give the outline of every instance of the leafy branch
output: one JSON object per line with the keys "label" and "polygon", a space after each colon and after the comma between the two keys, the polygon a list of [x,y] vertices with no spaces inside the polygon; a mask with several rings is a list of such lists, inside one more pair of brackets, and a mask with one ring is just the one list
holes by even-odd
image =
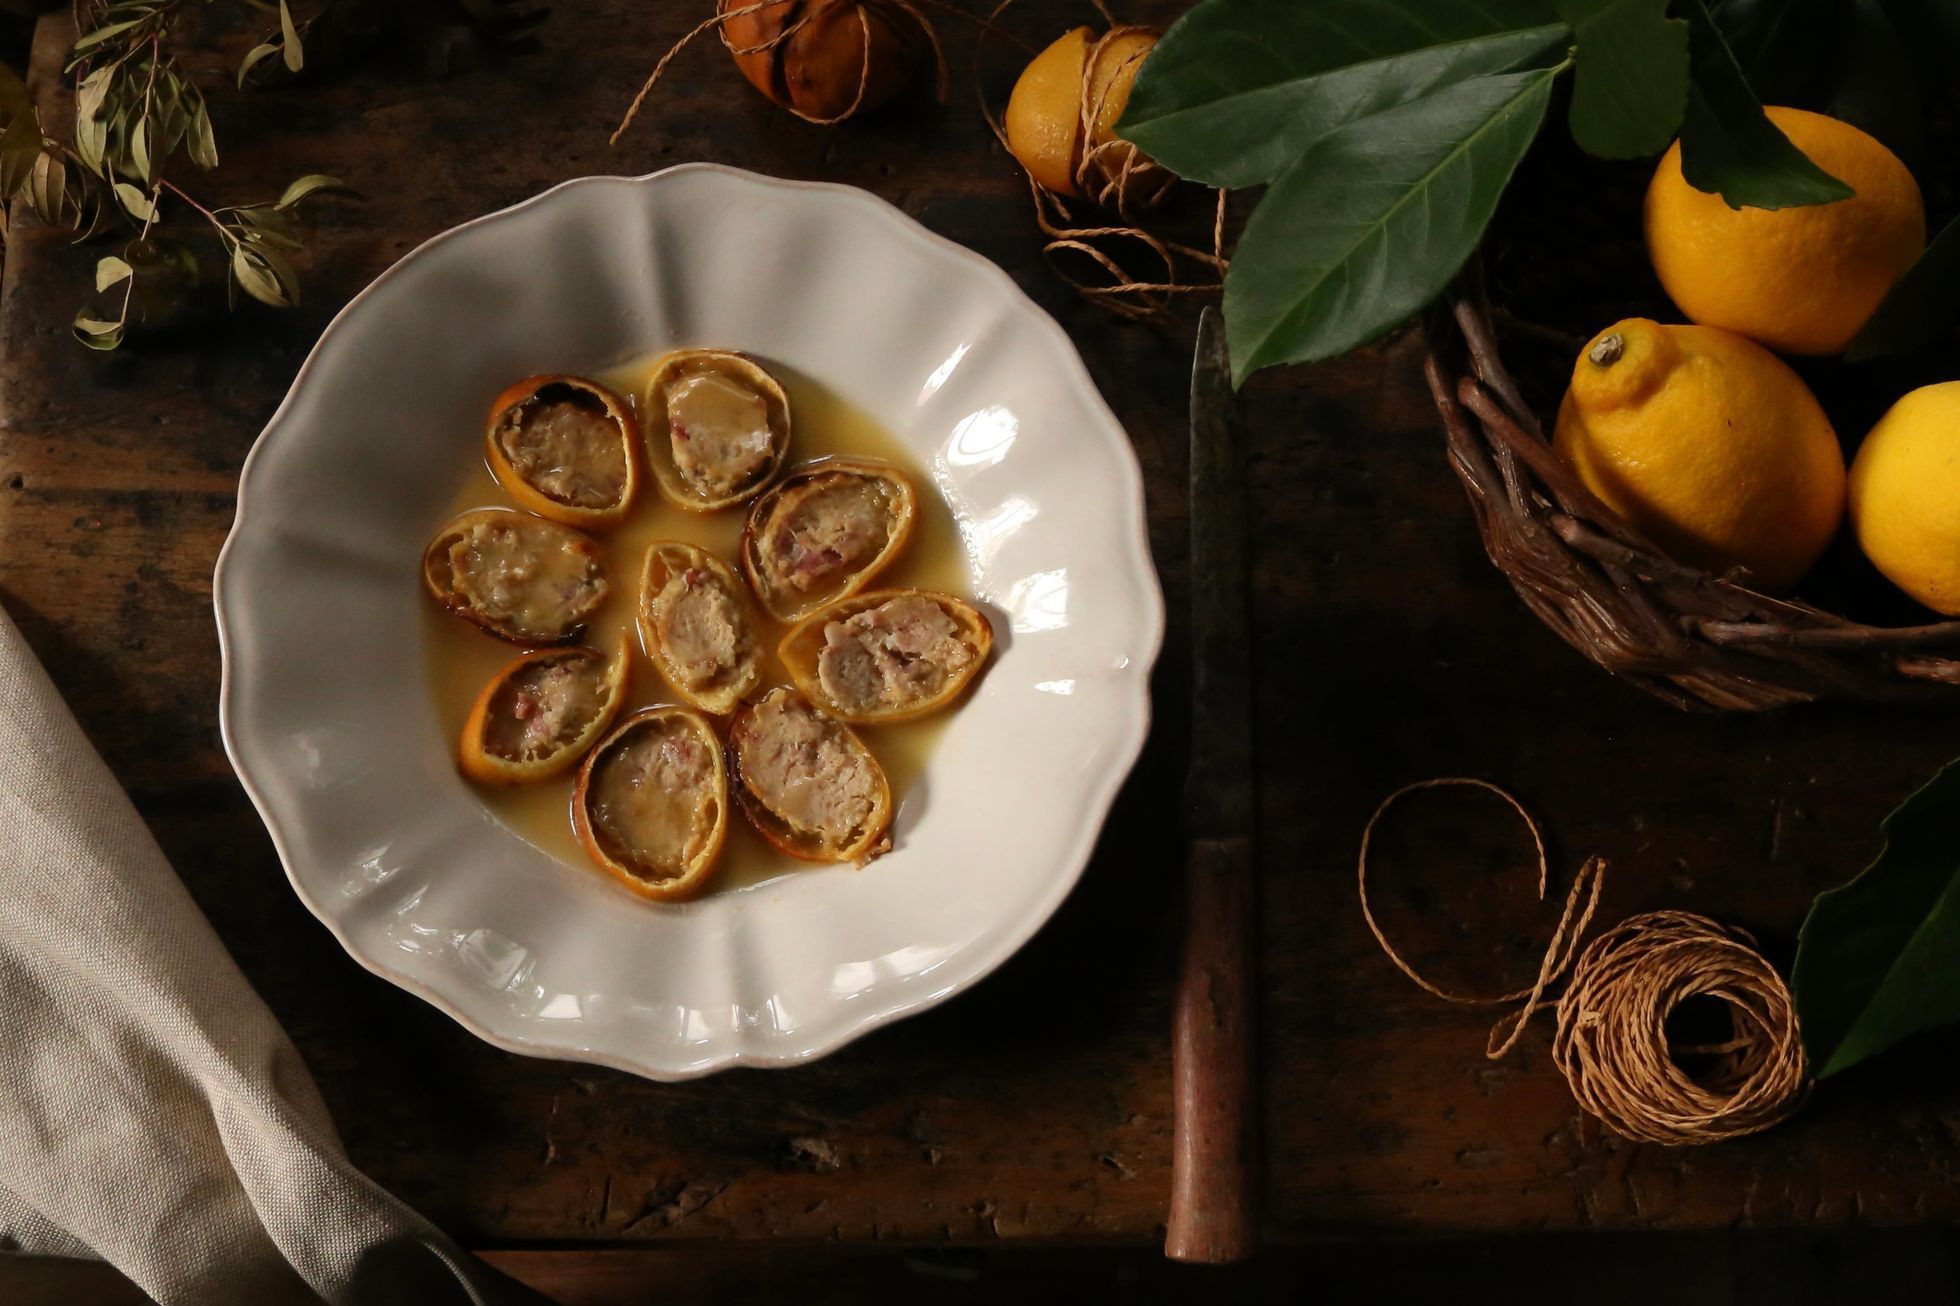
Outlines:
{"label": "leafy branch", "polygon": [[[44,134],[27,87],[11,70],[0,64],[0,198],[23,201],[41,222],[86,236],[96,231],[102,221],[104,192],[94,175],[71,150]],[[0,241],[7,236],[8,207],[0,202]]]}
{"label": "leafy branch", "polygon": [[[1425,0],[1419,5],[1360,0],[1202,0],[1168,30],[1140,71],[1117,132],[1181,176],[1224,187],[1265,186],[1227,273],[1224,309],[1237,381],[1268,365],[1331,358],[1385,334],[1432,301],[1468,260],[1549,108],[1553,80],[1573,76],[1568,127],[1582,149],[1607,159],[1652,156],[1680,136],[1688,181],[1739,208],[1829,203],[1852,193],[1799,152],[1766,116],[1705,0],[1616,0]],[[1762,6],[1727,0],[1721,13],[1756,21]]]}
{"label": "leafy branch", "polygon": [[[223,258],[229,301],[239,292],[275,308],[298,304],[301,283],[292,258],[303,251],[293,212],[303,200],[325,190],[345,190],[336,179],[316,174],[295,180],[276,201],[215,208],[197,199],[180,178],[179,162],[205,174],[219,167],[218,145],[205,89],[180,61],[177,47],[188,12],[211,8],[211,0],[113,0],[77,8],[79,33],[64,71],[75,83],[75,123],[68,141],[47,134],[27,89],[13,72],[0,67],[0,203],[24,202],[43,223],[72,233],[79,240],[117,230],[129,237],[120,253],[97,260],[94,288],[102,306],[80,311],[72,324],[80,342],[103,351],[119,347],[135,327],[162,327],[187,307],[200,279],[198,254],[190,243],[160,235],[175,208],[201,221]],[[255,2],[278,21],[276,53],[295,72],[304,63],[303,38],[287,1]],[[241,60],[240,78],[265,57],[263,42]]]}

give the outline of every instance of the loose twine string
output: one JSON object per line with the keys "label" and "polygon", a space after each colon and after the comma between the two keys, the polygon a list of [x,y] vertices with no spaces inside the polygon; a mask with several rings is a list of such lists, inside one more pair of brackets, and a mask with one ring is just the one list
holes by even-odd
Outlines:
{"label": "loose twine string", "polygon": [[[1121,317],[1144,320],[1166,317],[1175,296],[1218,291],[1228,264],[1223,252],[1227,194],[1221,188],[1216,194],[1210,251],[1156,235],[1133,216],[1134,208],[1154,206],[1167,197],[1179,179],[1123,139],[1094,143],[1094,127],[1119,76],[1104,78],[1099,92],[1092,74],[1111,41],[1153,29],[1117,23],[1105,0],[1091,0],[1108,27],[1088,50],[1077,105],[1079,134],[1087,144],[1072,172],[1077,189],[1093,204],[1115,211],[1118,223],[1080,225],[1065,199],[1029,178],[1031,198],[1046,257],[1058,276],[1080,295]],[[720,9],[676,40],[655,64],[608,141],[616,146],[673,60],[698,37],[711,30],[737,56],[772,52],[837,3],[853,3],[862,41],[858,82],[852,101],[836,115],[816,116],[785,106],[807,121],[827,126],[851,117],[862,105],[871,77],[873,38],[868,10],[874,4],[904,13],[924,33],[934,57],[938,95],[945,100],[949,79],[947,61],[936,30],[914,0],[817,0],[804,6],[774,36],[752,45],[736,46],[726,35],[727,22],[786,4],[790,0],[755,0],[739,7]],[[984,119],[1004,147],[1008,146],[1004,123],[986,98],[981,71],[987,36],[999,36],[1031,53],[1033,47],[1001,26],[999,18],[1016,0],[1001,0],[987,16],[976,16],[948,0],[920,0],[931,7],[977,24],[972,70],[975,93]],[[1078,255],[1097,271],[1098,279],[1086,279],[1071,271],[1060,255]],[[1147,57],[1147,47],[1124,55],[1117,74]],[[1134,273],[1126,265],[1141,258],[1151,274]],[[1186,271],[1187,263],[1204,270],[1194,280]]]}
{"label": "loose twine string", "polygon": [[[1496,785],[1469,777],[1443,777],[1404,786],[1382,800],[1364,828],[1357,868],[1358,893],[1368,929],[1394,965],[1422,989],[1455,1005],[1495,1006],[1522,1001],[1522,1007],[1498,1020],[1487,1041],[1486,1056],[1496,1061],[1512,1050],[1537,1010],[1555,1009],[1553,1058],[1580,1107],[1630,1139],[1669,1145],[1703,1144],[1766,1130],[1799,1109],[1810,1087],[1789,988],[1746,933],[1690,912],[1662,911],[1632,916],[1579,948],[1599,901],[1607,863],[1595,855],[1579,867],[1535,980],[1526,988],[1490,997],[1449,992],[1424,977],[1396,951],[1374,916],[1367,894],[1368,858],[1375,830],[1389,809],[1410,794],[1446,787],[1468,787],[1495,795],[1521,817],[1535,846],[1540,900],[1548,893],[1548,859],[1538,824],[1516,798]],[[1714,1045],[1672,1045],[1667,1036],[1668,1019],[1684,1002],[1696,997],[1714,998],[1728,1008],[1732,1037]],[[1712,1058],[1704,1072],[1692,1077],[1679,1062],[1690,1055]],[[1570,980],[1555,1001],[1546,996],[1570,970]]]}
{"label": "loose twine string", "polygon": [[[1119,76],[1107,77],[1098,93],[1094,73],[1102,54],[1112,41],[1134,34],[1152,34],[1154,29],[1118,23],[1105,0],[1090,0],[1108,27],[1088,48],[1077,103],[1079,138],[1088,144],[1074,164],[1072,181],[1090,203],[1112,210],[1120,221],[1102,225],[1080,225],[1064,197],[1028,178],[1037,225],[1045,240],[1042,252],[1062,280],[1089,301],[1121,317],[1143,320],[1165,318],[1176,295],[1217,292],[1228,264],[1223,252],[1227,194],[1222,188],[1216,193],[1211,250],[1207,251],[1157,235],[1134,217],[1133,209],[1159,204],[1175,188],[1178,178],[1123,139],[1094,143],[1094,127]],[[1012,36],[1000,24],[1001,17],[1017,0],[1001,0],[979,23],[981,31],[973,50],[972,79],[981,114],[1003,147],[1011,152],[1003,119],[986,97],[982,68],[988,35]],[[1079,255],[1098,271],[1103,280],[1086,280],[1074,274],[1057,255]],[[1148,57],[1147,47],[1124,56],[1117,72]],[[1184,276],[1187,262],[1204,269],[1196,281]],[[1125,264],[1141,258],[1150,273],[1134,272]]]}

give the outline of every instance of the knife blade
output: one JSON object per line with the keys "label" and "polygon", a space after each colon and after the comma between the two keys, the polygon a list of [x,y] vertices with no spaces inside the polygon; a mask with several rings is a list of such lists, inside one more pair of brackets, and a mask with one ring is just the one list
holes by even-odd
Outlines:
{"label": "knife blade", "polygon": [[1218,312],[1207,306],[1200,317],[1190,391],[1190,575],[1192,636],[1192,744],[1186,787],[1187,836],[1185,933],[1174,1009],[1172,1190],[1165,1249],[1173,1260],[1219,1263],[1245,1259],[1258,1242],[1257,1111],[1255,1065],[1256,881],[1245,434],[1234,403],[1227,344]]}

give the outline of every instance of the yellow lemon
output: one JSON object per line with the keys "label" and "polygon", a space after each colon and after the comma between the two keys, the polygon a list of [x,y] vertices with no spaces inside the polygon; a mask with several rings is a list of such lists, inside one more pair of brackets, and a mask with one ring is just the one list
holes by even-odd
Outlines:
{"label": "yellow lemon", "polygon": [[1803,381],[1781,360],[1748,339],[1713,327],[1664,325],[1634,317],[1606,329],[1581,352],[1558,416],[1554,447],[1593,493],[1680,562],[1716,571],[1745,568],[1752,584],[1773,592],[1794,586],[1827,546],[1843,513],[1845,463],[1829,421]]}
{"label": "yellow lemon", "polygon": [[1686,316],[1698,323],[1730,329],[1785,353],[1814,355],[1840,352],[1864,326],[1889,290],[1925,246],[1925,220],[1921,192],[1910,172],[1882,143],[1848,123],[1803,110],[1771,106],[1765,111],[1778,128],[1817,165],[1855,190],[1855,197],[1831,203],[1778,209],[1732,208],[1718,195],[1697,190],[1683,178],[1679,141],[1666,152],[1645,195],[1645,232],[1650,258],[1664,288]]}
{"label": "yellow lemon", "polygon": [[1081,99],[1091,34],[1087,26],[1071,30],[1038,54],[1021,74],[1012,90],[1005,114],[1004,127],[1010,151],[1040,186],[1068,197],[1079,194],[1074,179],[1081,148]]}
{"label": "yellow lemon", "polygon": [[1157,42],[1156,34],[1142,31],[1129,31],[1116,34],[1106,41],[1098,51],[1090,75],[1089,101],[1095,112],[1090,141],[1091,146],[1103,146],[1116,138],[1114,128],[1126,105],[1133,84],[1144,59]]}
{"label": "yellow lemon", "polygon": [[1916,389],[1898,400],[1872,429],[1854,460],[1849,481],[1849,508],[1855,536],[1864,553],[1887,578],[1921,603],[1947,616],[1960,615],[1960,382],[1947,382]]}
{"label": "yellow lemon", "polygon": [[[1076,175],[1086,151],[1102,149],[1117,139],[1114,132],[1143,59],[1158,38],[1145,31],[1122,31],[1099,43],[1091,66],[1090,52],[1095,39],[1089,27],[1079,27],[1062,36],[1037,55],[1019,77],[1009,99],[1003,124],[1010,151],[1040,186],[1069,198],[1081,196]],[[1121,165],[1121,158],[1091,160],[1091,168],[1099,173],[1112,173]],[[1084,97],[1093,117],[1087,133],[1083,132]]]}

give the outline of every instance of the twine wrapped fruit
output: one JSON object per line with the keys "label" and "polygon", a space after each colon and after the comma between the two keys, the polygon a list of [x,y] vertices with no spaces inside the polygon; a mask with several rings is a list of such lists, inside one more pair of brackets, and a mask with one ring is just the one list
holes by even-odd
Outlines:
{"label": "twine wrapped fruit", "polygon": [[928,52],[936,68],[936,93],[944,100],[947,89],[947,69],[935,28],[911,0],[717,0],[716,13],[676,40],[655,65],[609,140],[617,145],[671,61],[697,36],[714,29],[744,77],[769,99],[804,120],[821,125],[834,124],[887,103],[912,81]]}
{"label": "twine wrapped fruit", "polygon": [[828,125],[887,103],[911,82],[928,53],[938,51],[934,31],[920,10],[904,0],[780,0],[758,5],[749,0],[719,0],[720,34],[745,78],[768,98],[807,121]]}
{"label": "twine wrapped fruit", "polygon": [[1012,91],[1003,120],[1007,145],[1037,186],[1058,196],[1087,199],[1116,210],[1155,205],[1165,199],[1177,178],[1114,133],[1138,71],[1159,37],[1149,28],[1117,24],[1097,38],[1087,26],[1071,30],[1038,54],[1021,74]]}

